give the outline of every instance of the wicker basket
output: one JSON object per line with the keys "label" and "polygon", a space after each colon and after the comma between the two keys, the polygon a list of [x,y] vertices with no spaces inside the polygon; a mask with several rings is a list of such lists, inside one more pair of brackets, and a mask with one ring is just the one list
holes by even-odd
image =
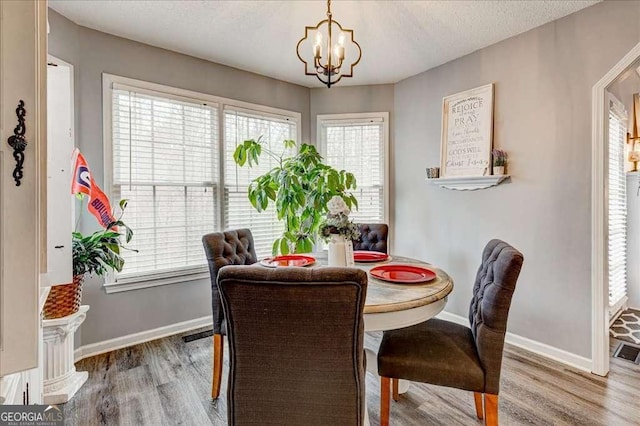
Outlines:
{"label": "wicker basket", "polygon": [[43,315],[44,319],[52,319],[59,318],[71,315],[79,310],[81,302],[82,287],[84,275],[74,275],[72,283],[61,285],[52,286],[43,309]]}

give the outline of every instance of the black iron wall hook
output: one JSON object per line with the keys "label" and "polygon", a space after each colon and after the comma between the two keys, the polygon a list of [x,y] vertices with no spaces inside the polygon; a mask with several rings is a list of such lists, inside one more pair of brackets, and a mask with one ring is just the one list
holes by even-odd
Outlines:
{"label": "black iron wall hook", "polygon": [[23,175],[24,152],[28,143],[24,136],[26,131],[25,121],[26,111],[24,107],[24,101],[20,100],[16,109],[16,113],[18,120],[18,124],[14,130],[14,135],[8,138],[8,143],[13,149],[13,156],[16,162],[16,165],[13,172],[13,177],[16,183],[16,186],[20,186]]}

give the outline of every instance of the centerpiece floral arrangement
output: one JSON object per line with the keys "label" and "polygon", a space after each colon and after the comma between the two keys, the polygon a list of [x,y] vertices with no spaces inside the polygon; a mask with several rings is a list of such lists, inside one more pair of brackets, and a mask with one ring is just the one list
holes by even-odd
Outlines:
{"label": "centerpiece floral arrangement", "polygon": [[352,241],[360,239],[360,232],[356,224],[352,222],[349,218],[351,211],[347,204],[342,197],[336,195],[331,198],[327,204],[328,212],[320,227],[320,235],[327,242],[331,240],[332,236],[337,235],[342,236],[347,241]]}

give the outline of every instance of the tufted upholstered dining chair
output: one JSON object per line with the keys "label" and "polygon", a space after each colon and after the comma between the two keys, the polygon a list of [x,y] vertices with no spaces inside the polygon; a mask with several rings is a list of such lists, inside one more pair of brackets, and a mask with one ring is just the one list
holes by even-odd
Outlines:
{"label": "tufted upholstered dining chair", "polygon": [[[482,263],[477,273],[469,313],[470,327],[437,319],[406,328],[384,332],[378,355],[378,371],[381,378],[381,426],[389,425],[389,408],[390,385],[393,385],[394,400],[398,401],[397,388],[397,378],[473,391],[477,417],[485,420],[485,425],[498,425],[498,398],[503,351],[508,315],[512,297],[523,262],[523,255],[507,243],[494,239],[487,244],[482,255]],[[484,395],[484,410],[482,399]]]}
{"label": "tufted upholstered dining chair", "polygon": [[211,280],[213,327],[213,366],[212,389],[212,398],[216,400],[219,396],[221,384],[224,348],[224,341],[223,337],[226,333],[226,325],[218,288],[216,284],[218,272],[223,266],[232,265],[250,265],[257,262],[253,238],[250,229],[237,229],[203,235],[202,240],[208,263]]}
{"label": "tufted upholstered dining chair", "polygon": [[387,254],[388,254],[388,247],[387,243],[388,237],[388,224],[357,224],[361,234],[361,236],[359,240],[353,242],[354,250],[373,251],[381,252]]}
{"label": "tufted upholstered dining chair", "polygon": [[365,358],[363,346],[364,325],[363,314],[368,280],[366,272],[353,268],[262,268],[245,266],[223,267],[218,273],[218,285],[227,320],[230,355],[227,412],[229,425],[363,425],[365,420]]}

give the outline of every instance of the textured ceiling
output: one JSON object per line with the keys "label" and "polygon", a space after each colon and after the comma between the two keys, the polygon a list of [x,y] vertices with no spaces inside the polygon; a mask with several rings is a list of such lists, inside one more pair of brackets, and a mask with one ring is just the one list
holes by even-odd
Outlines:
{"label": "textured ceiling", "polygon": [[[296,56],[295,48],[307,25],[314,25],[326,16],[326,1],[150,1],[50,0],[50,7],[77,23],[84,26],[130,39],[310,87],[322,86],[314,77],[303,75],[303,65]],[[354,78],[341,80],[340,85],[353,85],[393,83],[592,5],[598,1],[562,1],[552,0],[518,1],[345,1],[332,2],[333,17],[345,27],[355,29],[355,38],[362,47],[362,60],[354,70]]]}

